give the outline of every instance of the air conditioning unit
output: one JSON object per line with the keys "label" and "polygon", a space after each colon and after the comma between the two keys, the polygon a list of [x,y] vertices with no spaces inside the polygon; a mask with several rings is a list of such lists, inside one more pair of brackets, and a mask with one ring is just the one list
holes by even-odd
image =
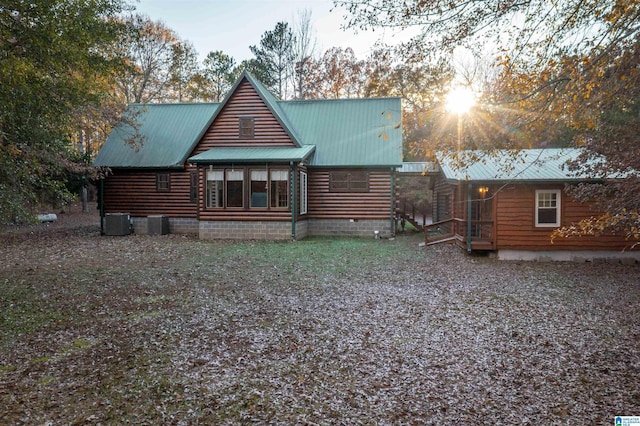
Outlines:
{"label": "air conditioning unit", "polygon": [[165,235],[169,233],[169,217],[162,215],[151,215],[147,217],[147,231],[148,235]]}
{"label": "air conditioning unit", "polygon": [[105,216],[105,235],[112,236],[120,236],[129,235],[131,232],[130,213],[107,213]]}

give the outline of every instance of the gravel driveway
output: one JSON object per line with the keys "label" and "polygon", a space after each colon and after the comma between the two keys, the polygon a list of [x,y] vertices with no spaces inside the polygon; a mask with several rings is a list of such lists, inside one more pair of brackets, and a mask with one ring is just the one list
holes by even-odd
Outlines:
{"label": "gravel driveway", "polygon": [[468,256],[450,245],[418,249],[419,236],[403,236],[393,241],[314,239],[293,243],[243,242],[204,242],[180,236],[100,237],[95,227],[85,227],[4,239],[0,258],[0,424],[428,424],[557,425],[613,424],[614,416],[640,414],[640,266],[507,262]]}

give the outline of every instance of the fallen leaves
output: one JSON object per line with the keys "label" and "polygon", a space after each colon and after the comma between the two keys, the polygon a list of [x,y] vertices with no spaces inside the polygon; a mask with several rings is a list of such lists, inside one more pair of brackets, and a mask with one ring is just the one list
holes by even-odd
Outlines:
{"label": "fallen leaves", "polygon": [[254,242],[205,242],[179,236],[100,237],[96,231],[55,238],[16,240],[1,249],[5,262],[0,265],[0,302],[3,324],[0,340],[0,423],[113,423],[170,424],[309,423],[390,424],[394,423],[589,424],[640,410],[640,357],[639,269],[633,265],[579,265],[502,262],[467,256],[449,245],[417,250],[417,240],[405,236],[394,241],[313,239],[294,243]]}

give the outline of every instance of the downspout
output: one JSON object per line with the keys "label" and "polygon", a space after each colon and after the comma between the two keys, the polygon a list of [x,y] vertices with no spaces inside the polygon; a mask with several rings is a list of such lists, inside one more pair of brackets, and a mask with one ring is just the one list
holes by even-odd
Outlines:
{"label": "downspout", "polygon": [[468,184],[467,205],[467,253],[471,253],[472,232],[471,225],[472,227],[472,222],[471,218],[472,214],[472,184],[470,183]]}
{"label": "downspout", "polygon": [[296,234],[295,236],[296,222],[296,185],[295,166],[293,161],[290,161],[291,175],[291,236],[292,240],[295,240]]}
{"label": "downspout", "polygon": [[100,207],[100,223],[101,235],[105,235],[104,228],[104,219],[105,215],[104,206],[104,178],[103,176],[100,180],[100,201],[99,199]]}

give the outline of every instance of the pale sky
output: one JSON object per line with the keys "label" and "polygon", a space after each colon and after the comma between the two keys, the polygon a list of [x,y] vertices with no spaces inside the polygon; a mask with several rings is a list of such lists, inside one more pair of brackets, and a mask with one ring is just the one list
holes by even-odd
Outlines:
{"label": "pale sky", "polygon": [[298,11],[310,10],[312,27],[317,40],[316,54],[319,55],[331,47],[352,47],[358,59],[365,59],[371,51],[374,44],[381,37],[387,44],[396,44],[400,37],[390,31],[362,32],[356,34],[351,30],[347,32],[341,29],[345,12],[341,9],[332,10],[333,4],[331,0],[139,0],[136,4],[137,12],[145,14],[155,21],[160,20],[177,33],[181,39],[191,41],[202,59],[210,51],[221,50],[235,59],[237,63],[253,57],[249,49],[249,45],[259,45],[262,34],[267,31],[272,31],[278,22],[285,21],[292,25],[298,18]]}

